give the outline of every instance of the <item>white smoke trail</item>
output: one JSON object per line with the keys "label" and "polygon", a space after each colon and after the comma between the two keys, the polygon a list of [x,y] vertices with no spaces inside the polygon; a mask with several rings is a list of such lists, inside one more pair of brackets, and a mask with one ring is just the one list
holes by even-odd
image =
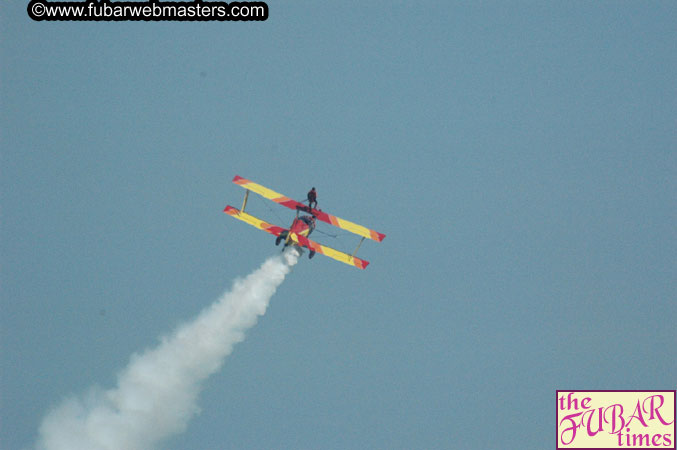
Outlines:
{"label": "white smoke trail", "polygon": [[159,346],[138,355],[133,355],[129,364],[118,377],[117,388],[106,391],[92,389],[84,399],[73,398],[64,402],[42,420],[37,448],[47,450],[149,450],[161,440],[185,430],[188,421],[198,410],[196,402],[201,386],[201,382],[219,369],[235,344],[243,340],[245,331],[256,323],[259,316],[265,313],[270,299],[298,259],[298,252],[289,249],[282,255],[271,257],[258,269],[243,280],[237,280],[230,292],[202,312],[191,322],[179,327],[172,335],[162,340]]}

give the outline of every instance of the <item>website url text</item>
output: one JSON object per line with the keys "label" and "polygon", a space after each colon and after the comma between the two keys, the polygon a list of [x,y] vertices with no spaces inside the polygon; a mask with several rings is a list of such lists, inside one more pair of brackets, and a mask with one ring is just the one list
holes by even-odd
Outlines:
{"label": "website url text", "polygon": [[127,2],[123,1],[113,2],[106,0],[88,0],[80,2],[69,2],[42,0],[31,0],[27,7],[28,16],[37,21],[265,21],[268,17],[268,5],[264,2],[233,2],[229,3],[217,1],[207,2],[196,0],[189,2],[170,1],[164,2],[153,0],[142,2]]}

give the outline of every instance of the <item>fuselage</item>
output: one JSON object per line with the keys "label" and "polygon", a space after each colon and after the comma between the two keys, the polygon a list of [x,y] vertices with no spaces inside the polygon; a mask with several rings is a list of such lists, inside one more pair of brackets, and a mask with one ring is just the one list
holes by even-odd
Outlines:
{"label": "fuselage", "polygon": [[307,237],[311,234],[315,227],[313,222],[309,216],[302,216],[302,217],[295,219],[290,228],[291,232],[301,236]]}

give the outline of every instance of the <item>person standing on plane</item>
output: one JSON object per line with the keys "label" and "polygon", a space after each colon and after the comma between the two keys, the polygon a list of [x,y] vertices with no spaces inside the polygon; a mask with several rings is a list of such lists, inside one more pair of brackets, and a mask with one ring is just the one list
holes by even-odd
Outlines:
{"label": "person standing on plane", "polygon": [[315,208],[317,208],[317,194],[314,186],[309,192],[308,191],[307,197],[310,209],[313,209],[313,203],[315,204]]}

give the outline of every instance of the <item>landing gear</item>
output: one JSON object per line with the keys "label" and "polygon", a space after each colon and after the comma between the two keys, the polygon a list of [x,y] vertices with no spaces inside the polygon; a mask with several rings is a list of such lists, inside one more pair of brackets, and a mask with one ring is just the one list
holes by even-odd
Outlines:
{"label": "landing gear", "polygon": [[309,253],[309,259],[312,259],[314,256],[316,252],[311,250]]}
{"label": "landing gear", "polygon": [[281,232],[279,236],[278,235],[275,241],[276,246],[277,246],[284,240],[286,241],[288,235],[288,231],[286,230],[282,232]]}

